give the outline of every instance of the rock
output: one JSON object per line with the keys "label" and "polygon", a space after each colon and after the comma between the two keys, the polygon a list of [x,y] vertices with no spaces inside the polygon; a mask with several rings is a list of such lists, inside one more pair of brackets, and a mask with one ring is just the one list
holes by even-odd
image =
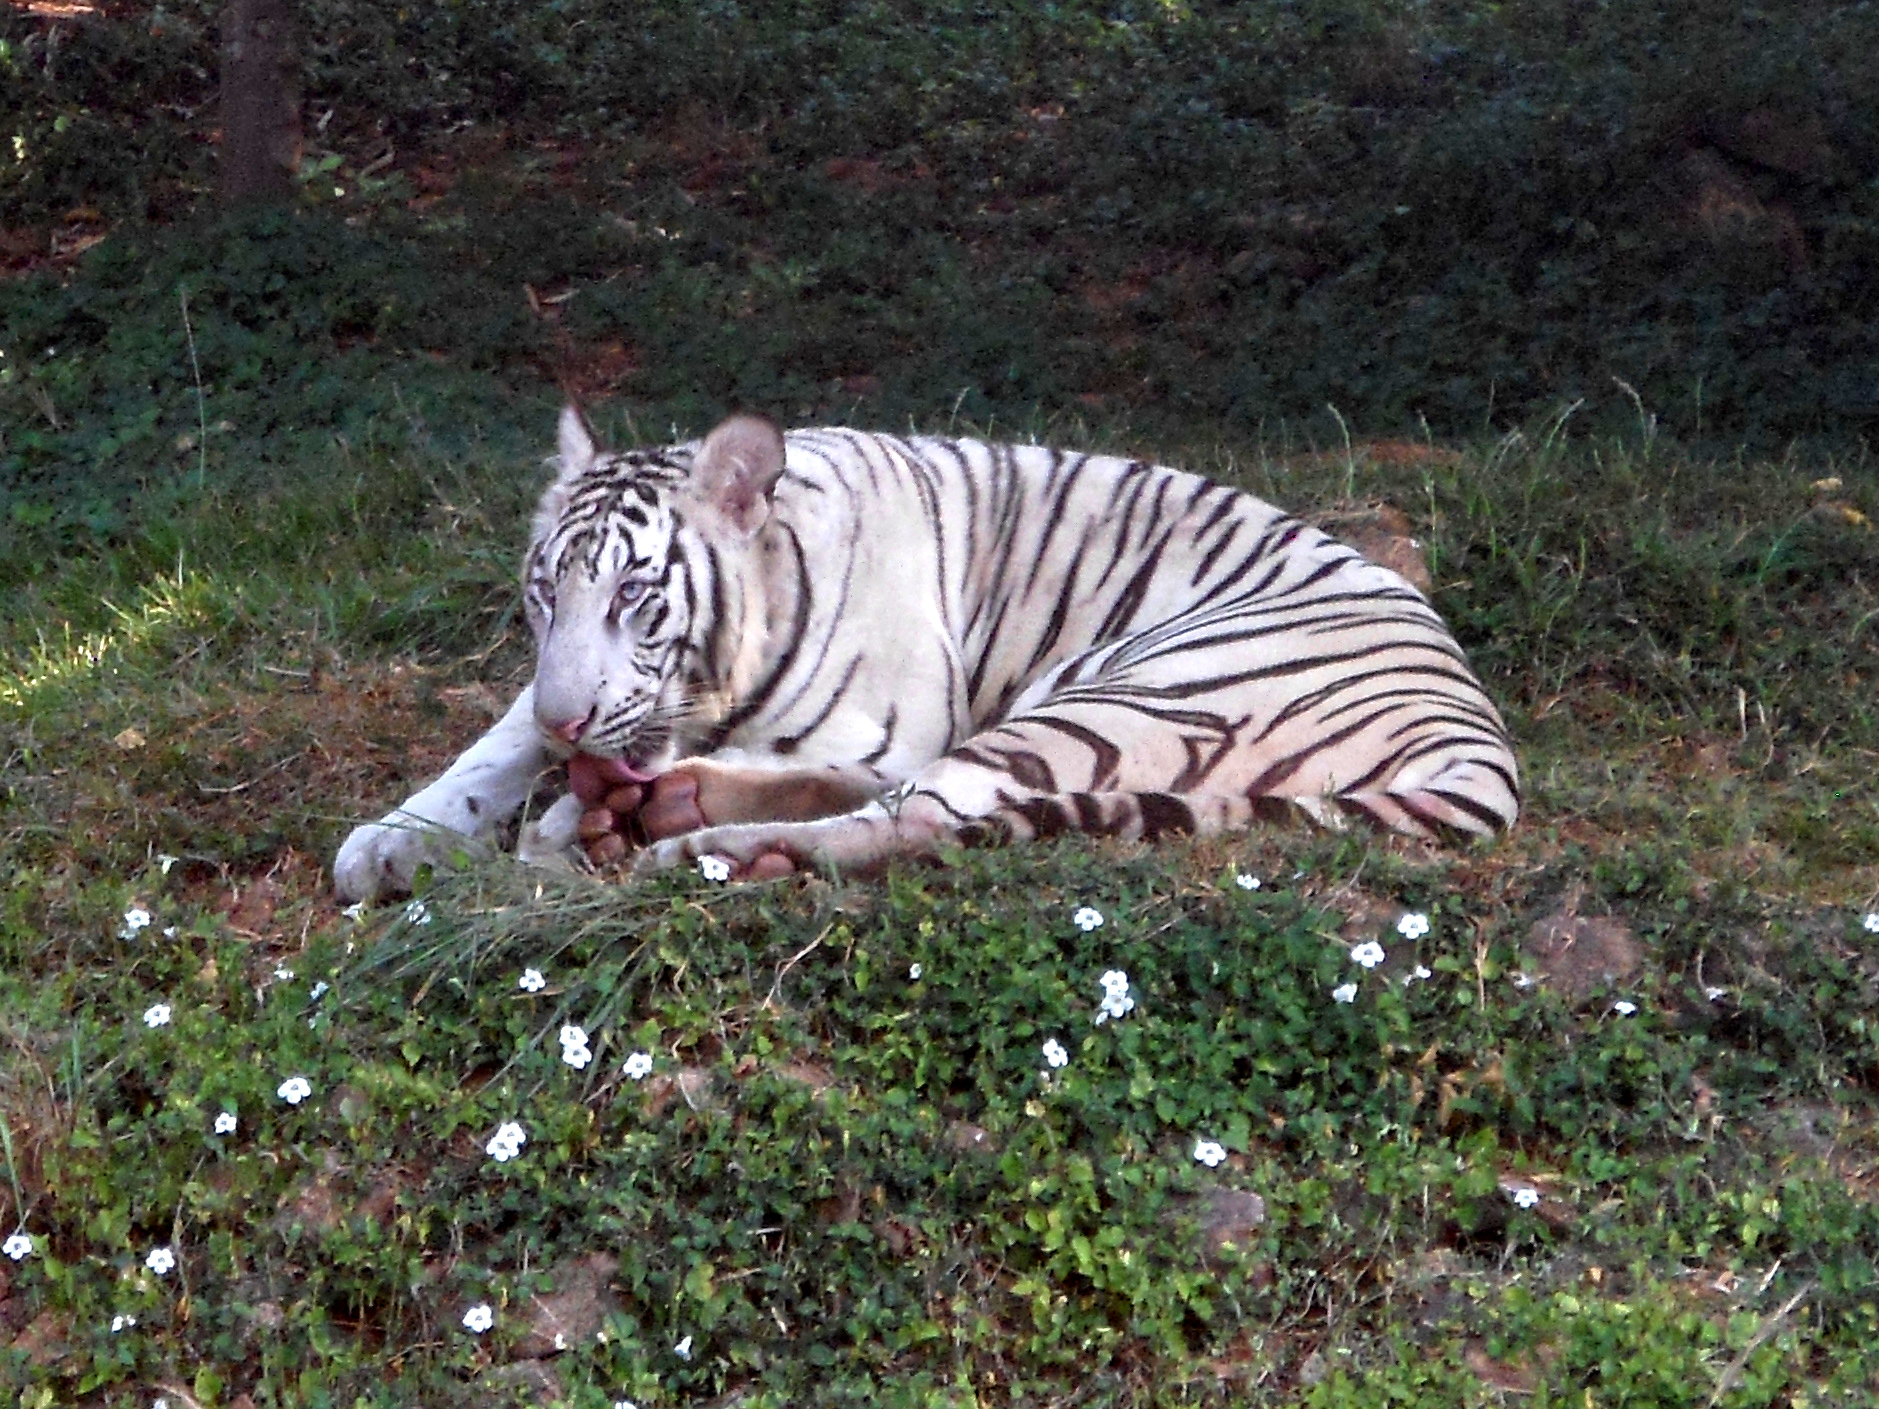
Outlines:
{"label": "rock", "polygon": [[722,1114],[728,1110],[728,1104],[714,1072],[709,1068],[698,1066],[685,1066],[674,1072],[656,1074],[644,1083],[643,1109],[649,1118],[659,1118],[681,1100],[690,1110]]}
{"label": "rock", "polygon": [[1534,922],[1523,947],[1535,964],[1544,983],[1575,1003],[1622,983],[1640,968],[1643,953],[1629,928],[1613,917],[1579,917],[1568,902],[1561,910]]}
{"label": "rock", "polygon": [[1179,1209],[1180,1216],[1194,1218],[1199,1251],[1209,1262],[1251,1247],[1254,1233],[1266,1222],[1266,1208],[1262,1197],[1249,1191],[1213,1186],[1184,1201]]}
{"label": "rock", "polygon": [[609,1315],[622,1308],[607,1284],[619,1265],[618,1258],[604,1252],[563,1261],[550,1270],[554,1291],[531,1295],[521,1308],[524,1326],[513,1347],[517,1360],[539,1360],[580,1344],[592,1344]]}

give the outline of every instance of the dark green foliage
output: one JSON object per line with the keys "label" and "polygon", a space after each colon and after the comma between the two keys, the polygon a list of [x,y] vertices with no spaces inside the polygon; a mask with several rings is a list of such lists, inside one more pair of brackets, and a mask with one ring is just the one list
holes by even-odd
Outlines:
{"label": "dark green foliage", "polygon": [[[61,22],[0,14],[0,135],[17,137],[20,158],[0,167],[7,221],[33,233],[81,205],[126,225],[63,286],[14,282],[0,333],[10,434],[0,461],[10,520],[108,534],[122,522],[127,489],[169,482],[197,408],[181,340],[180,289],[197,299],[209,423],[237,428],[231,461],[276,453],[284,433],[349,436],[393,392],[431,384],[430,368],[374,369],[377,396],[337,392],[356,357],[442,357],[541,396],[546,338],[520,288],[575,287],[559,337],[629,342],[642,368],[630,388],[653,425],[696,422],[740,401],[795,418],[862,411],[866,419],[1017,418],[1094,398],[1141,415],[1254,427],[1322,418],[1327,405],[1371,432],[1425,425],[1446,435],[1585,399],[1587,426],[1649,417],[1682,436],[1756,442],[1862,438],[1879,406],[1879,212],[1873,202],[1879,114],[1863,76],[1879,35],[1868,6],[1791,6],[1780,15],[1673,6],[1431,6],[1409,14],[1370,3],[1033,7],[934,1],[912,20],[904,7],[466,3],[402,8],[313,0],[302,6],[309,136],[304,192],[349,222],[138,232],[137,220],[182,216],[206,188],[215,5],[193,2]],[[422,165],[466,123],[547,155],[517,187],[464,186],[412,218],[399,209]]]}
{"label": "dark green foliage", "polygon": [[[217,485],[249,493],[274,487],[281,464],[369,449],[391,427],[398,443],[460,451],[493,428],[491,398],[502,394],[478,376],[478,348],[529,348],[534,331],[521,311],[435,276],[421,249],[393,236],[361,233],[319,216],[272,212],[169,231],[120,234],[89,254],[70,283],[41,276],[18,286],[0,321],[0,342],[25,369],[0,394],[17,419],[0,444],[0,484],[9,515],[0,528],[9,574],[33,570],[31,546],[51,538],[112,536],[128,523],[157,521],[178,495],[200,494],[210,474]],[[456,371],[440,372],[421,355],[428,348],[462,348]]]}

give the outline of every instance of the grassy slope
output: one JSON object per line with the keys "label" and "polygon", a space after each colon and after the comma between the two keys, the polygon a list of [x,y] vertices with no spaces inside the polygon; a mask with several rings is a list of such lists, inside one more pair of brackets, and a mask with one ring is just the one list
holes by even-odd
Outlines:
{"label": "grassy slope", "polygon": [[[319,872],[349,817],[375,808],[481,728],[520,668],[503,570],[516,494],[494,468],[451,469],[415,529],[405,518],[423,466],[378,465],[375,494],[345,485],[254,514],[224,503],[175,526],[184,573],[118,596],[92,656],[14,648],[5,837],[6,1192],[40,1251],[6,1273],[16,1372],[53,1399],[184,1384],[205,1401],[447,1402],[466,1377],[552,1374],[575,1403],[670,1403],[731,1388],[773,1402],[1490,1402],[1509,1385],[1612,1403],[1776,1403],[1812,1387],[1870,1385],[1875,949],[1858,920],[1875,895],[1871,662],[1843,642],[1871,609],[1869,533],[1811,497],[1805,467],[1741,466],[1732,501],[1689,509],[1667,486],[1702,467],[1617,446],[1523,446],[1402,465],[1244,462],[1247,480],[1302,504],[1354,487],[1422,517],[1440,588],[1520,735],[1531,787],[1522,832],[1492,853],[1447,858],[1384,842],[1272,834],[1204,850],[1061,847],[984,857],[867,886],[806,882],[738,894],[688,879],[624,892],[488,868],[437,883],[427,924],[338,916]],[[556,1306],[582,1344],[543,1364],[543,1301],[601,1251],[606,1297]],[[1268,1216],[1238,1254],[1202,1255],[1217,1190],[1257,1192]],[[50,579],[13,639],[101,591],[98,568]],[[1142,1005],[1124,1024],[1092,1027],[1100,971],[1126,968]],[[1597,961],[1547,958],[1535,922],[1568,914],[1616,921],[1573,936]],[[570,1019],[589,1029],[600,1060],[579,1074],[558,1064],[554,1030]],[[481,1147],[507,1118],[529,1129],[524,1157],[498,1166]],[[1391,952],[1381,979],[1351,966],[1346,946],[1375,937]],[[498,1307],[498,1330],[478,1341],[456,1322],[478,1300]],[[160,1280],[138,1269],[155,1245],[176,1246],[183,1272]],[[1431,936],[1404,944],[1392,928],[1406,908],[1431,914]],[[1196,1138],[1224,1139],[1230,1160],[1210,1173],[1189,1156]],[[646,1091],[617,1075],[630,1050],[656,1055]],[[1055,1035],[1073,1063],[1046,1083],[1039,1048]],[[274,1094],[295,1073],[316,1090],[297,1110]],[[156,917],[134,940],[118,934],[133,904]],[[1070,923],[1083,903],[1108,916],[1089,936]],[[401,546],[372,546],[369,528],[397,523]],[[550,978],[536,996],[516,988],[527,965]]]}
{"label": "grassy slope", "polygon": [[[1226,475],[1297,508],[1382,498],[1406,510],[1429,547],[1439,600],[1505,706],[1528,769],[1528,819],[1501,848],[1457,857],[1370,839],[1268,833],[1209,848],[1060,847],[972,856],[868,885],[816,881],[731,892],[688,878],[628,890],[546,880],[497,863],[436,882],[427,915],[340,916],[321,873],[343,830],[449,759],[525,675],[509,577],[548,397],[440,298],[362,342],[356,303],[309,327],[351,350],[331,378],[276,397],[271,473],[216,472],[113,543],[12,580],[0,689],[0,1224],[34,1236],[32,1256],[0,1263],[0,1362],[31,1403],[449,1404],[505,1391],[581,1404],[758,1403],[1863,1404],[1874,1391],[1879,943],[1860,923],[1879,903],[1875,490],[1859,456],[1697,461],[1664,441],[1545,421],[1455,450],[1397,442],[1328,452],[1104,390],[1079,402],[1087,349],[981,409],[1064,440],[1124,445]],[[909,362],[855,301],[897,221],[941,198],[917,180],[877,204],[854,193],[894,172],[815,174],[807,195],[727,127],[632,137],[650,220],[689,206],[705,243],[640,290],[588,283],[557,324],[489,333],[566,343],[585,376],[634,388],[642,424],[696,426],[741,385],[898,421],[920,382],[1022,348],[1028,266],[971,200],[956,242],[924,251],[912,300],[1012,287]],[[491,149],[435,207],[442,249],[486,248],[492,291],[610,186],[556,148]],[[205,419],[250,416],[282,374],[260,334],[278,315],[265,254],[196,312],[211,362]],[[1156,299],[1180,297],[1174,271],[1138,276],[1119,247],[1081,298],[1098,347],[1146,337],[1154,366]],[[181,354],[169,308],[182,262],[104,273],[126,365],[145,336]],[[143,385],[102,352],[54,392],[133,404]],[[358,250],[334,258],[331,287],[405,291],[403,268]],[[289,414],[355,388],[366,414],[302,444]],[[815,228],[862,231],[808,272],[765,250]],[[1100,973],[1126,968],[1140,1006],[1122,1023],[1094,1026]],[[557,1028],[583,1024],[599,1059],[578,1072],[558,1060]],[[431,406],[480,407],[476,434],[444,438]],[[485,1142],[508,1119],[529,1132],[522,1156],[499,1164]],[[174,383],[161,436],[197,422],[188,382]],[[445,383],[414,350],[464,341]],[[495,366],[523,391],[504,403],[473,379]],[[1390,958],[1366,974],[1347,950],[1375,938]],[[1053,1037],[1072,1061],[1047,1080],[1040,1049]],[[1431,916],[1427,938],[1396,935],[1405,910]],[[636,1050],[655,1057],[643,1086],[620,1075]],[[1216,1170],[1191,1158],[1201,1137],[1228,1147]],[[496,1316],[484,1338],[460,1325],[478,1302]],[[299,1074],[314,1096],[290,1107],[276,1089]],[[806,381],[788,348],[825,353]]]}

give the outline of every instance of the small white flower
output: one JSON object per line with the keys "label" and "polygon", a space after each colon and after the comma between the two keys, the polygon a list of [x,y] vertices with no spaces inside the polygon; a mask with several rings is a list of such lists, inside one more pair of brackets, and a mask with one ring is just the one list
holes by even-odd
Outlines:
{"label": "small white flower", "polygon": [[328,982],[322,980],[315,982],[310,991],[310,1001],[316,1002],[331,990]]}
{"label": "small white flower", "polygon": [[1241,872],[1235,875],[1235,882],[1238,887],[1244,890],[1253,891],[1260,889],[1262,882],[1258,877],[1246,872]]}
{"label": "small white flower", "polygon": [[539,969],[532,968],[526,968],[518,982],[518,987],[523,991],[532,993],[541,991],[546,985],[546,979]]}
{"label": "small white flower", "polygon": [[692,1356],[693,1336],[687,1335],[674,1346],[674,1353],[682,1360],[690,1362]]}
{"label": "small white flower", "polygon": [[494,1317],[492,1308],[487,1303],[481,1303],[467,1309],[462,1319],[462,1324],[473,1334],[480,1335],[489,1331],[493,1327]]}
{"label": "small white flower", "polygon": [[15,1262],[20,1261],[32,1254],[34,1247],[33,1239],[22,1230],[8,1237],[0,1247],[0,1251]]}
{"label": "small white flower", "polygon": [[147,1026],[153,1029],[170,1024],[172,1015],[171,1005],[164,1003],[157,1003],[144,1011],[143,1020]]}
{"label": "small white flower", "polygon": [[170,1409],[169,1402],[167,1397],[159,1397],[153,1401],[152,1409]]}
{"label": "small white flower", "polygon": [[234,1111],[224,1110],[217,1115],[213,1124],[214,1133],[218,1135],[227,1135],[235,1132],[238,1125],[238,1117]]}
{"label": "small white flower", "polygon": [[342,917],[357,923],[362,921],[366,907],[364,902],[357,902],[341,910]]}
{"label": "small white flower", "polygon": [[137,1324],[137,1318],[133,1315],[118,1314],[113,1317],[110,1327],[111,1333],[116,1334]]}
{"label": "small white flower", "polygon": [[1333,989],[1331,995],[1336,1003],[1347,1004],[1354,1002],[1358,990],[1356,982],[1348,982]]}
{"label": "small white flower", "polygon": [[312,1095],[312,1087],[307,1077],[295,1076],[284,1081],[277,1089],[278,1097],[291,1105],[298,1105]]}
{"label": "small white flower", "polygon": [[142,930],[152,923],[151,913],[143,907],[132,907],[125,912],[122,918],[122,925],[119,938],[132,939]]}
{"label": "small white flower", "polygon": [[1424,965],[1418,964],[1410,971],[1404,982],[1427,980],[1432,977],[1432,971]]}
{"label": "small white flower", "polygon": [[145,1265],[149,1271],[158,1276],[164,1276],[174,1269],[176,1260],[172,1247],[162,1246],[152,1250],[145,1259]]}
{"label": "small white flower", "polygon": [[1136,1007],[1134,998],[1128,994],[1117,997],[1106,997],[1095,1018],[1095,1023],[1100,1026],[1110,1018],[1121,1019]]}
{"label": "small white flower", "polygon": [[518,1156],[527,1140],[526,1133],[521,1125],[515,1122],[506,1122],[500,1126],[486,1146],[487,1153],[498,1162],[506,1162]]}
{"label": "small white flower", "polygon": [[1612,1005],[1611,1010],[1618,1015],[1626,1017],[1633,1015],[1638,1011],[1637,1004],[1627,1000],[1617,1000]]}
{"label": "small white flower", "polygon": [[1713,1003],[1721,1000],[1727,995],[1728,989],[1718,986],[1706,986],[1703,991],[1706,1000]]}
{"label": "small white flower", "polygon": [[1042,1051],[1048,1066],[1054,1069],[1066,1066],[1069,1061],[1069,1054],[1057,1038],[1050,1038],[1043,1044]]}
{"label": "small white flower", "polygon": [[1866,932],[1879,934],[1879,911],[1867,913],[1862,920],[1863,927]]}
{"label": "small white flower", "polygon": [[1104,923],[1104,918],[1100,911],[1092,907],[1085,906],[1078,909],[1073,916],[1073,922],[1081,931],[1090,932],[1101,927]]}
{"label": "small white flower", "polygon": [[1380,944],[1374,941],[1367,941],[1353,947],[1350,953],[1351,960],[1366,969],[1373,969],[1383,962],[1387,954]]}
{"label": "small white flower", "polygon": [[1532,1209],[1541,1203],[1542,1197],[1539,1191],[1531,1186],[1514,1185],[1507,1187],[1507,1193],[1516,1206],[1523,1209]]}
{"label": "small white flower", "polygon": [[1404,938],[1412,941],[1426,936],[1430,931],[1430,922],[1428,916],[1421,912],[1408,912],[1400,918],[1397,925],[1397,932]]}
{"label": "small white flower", "polygon": [[582,1069],[593,1060],[585,1030],[578,1025],[568,1024],[561,1028],[559,1038],[562,1049],[562,1061],[576,1069]]}
{"label": "small white flower", "polygon": [[1100,980],[1104,995],[1095,1018],[1096,1025],[1101,1025],[1111,1018],[1121,1019],[1137,1006],[1131,993],[1127,973],[1118,969],[1104,972]]}
{"label": "small white flower", "polygon": [[404,912],[404,919],[413,926],[423,926],[432,923],[432,916],[426,903],[420,899],[413,899],[407,906]]}
{"label": "small white flower", "polygon": [[727,858],[716,855],[706,855],[698,858],[697,862],[698,870],[703,878],[714,883],[726,882],[731,874],[731,864]]}
{"label": "small white flower", "polygon": [[1194,1159],[1210,1168],[1216,1167],[1226,1159],[1226,1152],[1223,1146],[1218,1142],[1203,1139],[1198,1141],[1193,1152]]}
{"label": "small white flower", "polygon": [[916,962],[910,966],[908,976],[910,981],[917,981],[921,979],[923,975],[923,966]]}
{"label": "small white flower", "polygon": [[283,964],[277,966],[273,973],[273,978],[278,982],[288,982],[293,980],[295,976],[295,970]]}
{"label": "small white flower", "polygon": [[653,1058],[649,1052],[640,1051],[632,1054],[627,1058],[623,1066],[623,1072],[626,1077],[635,1081],[641,1080],[651,1072],[653,1065]]}
{"label": "small white flower", "polygon": [[639,1409],[635,1402],[628,1399],[622,1399],[613,1402],[612,1409]]}

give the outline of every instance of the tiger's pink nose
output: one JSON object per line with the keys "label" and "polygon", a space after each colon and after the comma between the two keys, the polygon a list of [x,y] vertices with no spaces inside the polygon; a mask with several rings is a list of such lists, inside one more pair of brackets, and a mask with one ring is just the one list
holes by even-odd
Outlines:
{"label": "tiger's pink nose", "polygon": [[577,718],[572,718],[550,726],[548,732],[571,746],[577,744],[593,718],[594,711],[590,711],[587,715]]}

